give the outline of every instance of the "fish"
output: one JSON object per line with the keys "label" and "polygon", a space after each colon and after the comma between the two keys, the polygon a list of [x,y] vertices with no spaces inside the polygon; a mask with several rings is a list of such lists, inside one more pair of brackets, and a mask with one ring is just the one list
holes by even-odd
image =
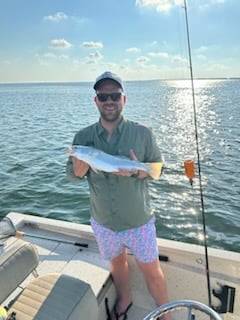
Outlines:
{"label": "fish", "polygon": [[101,171],[110,173],[117,172],[121,169],[128,170],[126,171],[138,170],[146,172],[150,176],[155,180],[159,179],[162,171],[163,162],[144,163],[136,160],[132,160],[128,157],[116,155],[112,155],[105,152],[96,148],[88,146],[77,145],[73,145],[69,150],[69,155],[74,157],[85,162],[97,173]]}

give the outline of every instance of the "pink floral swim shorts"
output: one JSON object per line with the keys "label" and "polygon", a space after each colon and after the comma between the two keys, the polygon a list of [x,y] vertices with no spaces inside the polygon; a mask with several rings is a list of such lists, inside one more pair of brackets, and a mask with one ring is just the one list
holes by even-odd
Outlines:
{"label": "pink floral swim shorts", "polygon": [[144,225],[137,228],[130,229],[122,231],[114,231],[110,229],[106,228],[98,223],[95,219],[91,218],[91,225],[97,241],[99,248],[101,254],[103,258],[107,260],[111,260],[119,255],[124,252],[125,248],[128,248],[138,261],[146,263],[152,262],[158,259],[158,249],[157,244],[155,222],[154,216],[148,223]]}

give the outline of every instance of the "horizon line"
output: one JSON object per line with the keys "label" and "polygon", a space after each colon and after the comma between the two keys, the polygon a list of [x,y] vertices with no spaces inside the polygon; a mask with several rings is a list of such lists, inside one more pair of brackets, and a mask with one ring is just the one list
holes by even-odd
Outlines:
{"label": "horizon line", "polygon": [[[17,81],[1,82],[0,80],[0,85],[15,84],[55,84],[74,83],[91,83],[95,81],[21,81]],[[187,81],[187,80],[191,81],[191,79],[189,78],[171,78],[167,79],[144,79],[128,80],[124,80],[124,82],[134,82],[153,81]],[[240,77],[236,76],[238,77],[196,77],[192,80],[239,80],[240,78]]]}

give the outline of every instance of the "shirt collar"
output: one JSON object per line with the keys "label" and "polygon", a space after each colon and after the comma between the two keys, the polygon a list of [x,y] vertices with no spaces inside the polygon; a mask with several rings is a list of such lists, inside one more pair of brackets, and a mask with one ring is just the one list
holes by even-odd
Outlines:
{"label": "shirt collar", "polygon": [[[97,123],[97,131],[98,135],[99,135],[103,134],[106,130],[105,129],[102,125],[100,119],[99,120]],[[117,129],[116,129],[118,133],[121,133],[123,130],[125,126],[127,121],[123,118],[122,120],[117,127]]]}

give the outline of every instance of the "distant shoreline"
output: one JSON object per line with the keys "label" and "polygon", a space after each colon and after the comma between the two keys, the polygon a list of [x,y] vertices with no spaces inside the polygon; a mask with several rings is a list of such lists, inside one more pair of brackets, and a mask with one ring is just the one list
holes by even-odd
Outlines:
{"label": "distant shoreline", "polygon": [[[40,84],[47,85],[45,84],[51,85],[62,84],[60,85],[69,84],[77,84],[75,85],[82,84],[90,84],[93,82],[91,81],[24,81],[22,82],[0,82],[0,85],[14,85],[31,84],[42,85]],[[124,82],[134,82],[155,81],[183,81],[190,80],[188,81],[192,80],[188,78],[180,79],[175,78],[177,79],[172,78],[174,79],[149,79],[141,80],[127,80]],[[207,78],[199,78],[197,77],[193,79],[196,80],[240,80],[240,77],[227,77]]]}

